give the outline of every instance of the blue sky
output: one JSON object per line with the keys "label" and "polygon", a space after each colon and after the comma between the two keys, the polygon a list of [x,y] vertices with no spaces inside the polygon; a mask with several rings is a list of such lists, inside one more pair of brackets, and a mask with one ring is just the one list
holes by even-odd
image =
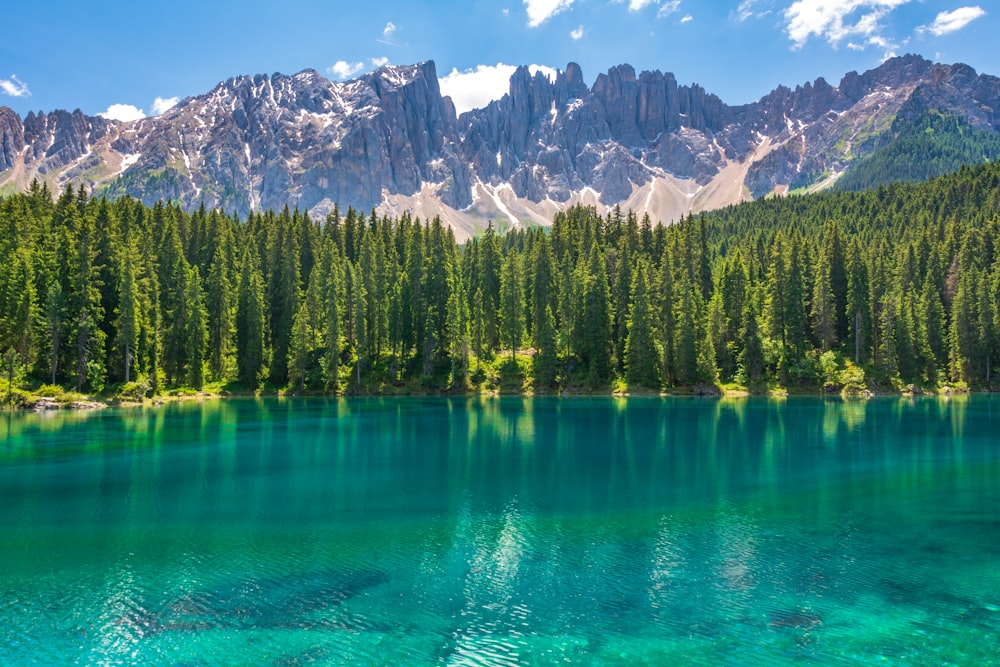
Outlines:
{"label": "blue sky", "polygon": [[846,71],[871,69],[893,54],[915,53],[942,63],[965,62],[981,73],[1000,75],[1000,50],[994,42],[1000,31],[1000,7],[992,0],[478,0],[340,2],[328,0],[243,1],[239,3],[187,0],[153,3],[44,1],[40,3],[14,2],[4,8],[5,33],[0,41],[0,103],[24,115],[31,110],[76,109],[123,118],[159,114],[178,99],[207,92],[222,80],[241,74],[293,72],[312,67],[332,79],[350,78],[382,64],[409,64],[434,59],[445,92],[452,94],[461,110],[502,94],[513,65],[535,65],[563,69],[568,62],[579,62],[589,86],[600,72],[620,63],[674,73],[681,84],[697,83],[732,105],[756,100],[781,83],[793,87],[822,75],[835,85]]}

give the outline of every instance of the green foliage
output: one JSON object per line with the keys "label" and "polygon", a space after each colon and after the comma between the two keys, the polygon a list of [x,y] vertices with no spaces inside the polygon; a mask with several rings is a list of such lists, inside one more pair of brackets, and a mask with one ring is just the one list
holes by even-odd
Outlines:
{"label": "green foliage", "polygon": [[618,209],[602,216],[593,207],[574,207],[556,215],[551,229],[514,229],[501,236],[495,229],[461,247],[441,221],[334,212],[322,224],[297,211],[254,213],[242,222],[217,211],[187,213],[166,202],[149,207],[127,197],[109,203],[68,187],[54,203],[43,186],[0,200],[0,348],[17,353],[17,387],[47,383],[37,393],[61,393],[58,384],[92,392],[118,386],[118,395],[136,398],[181,385],[197,390],[206,382],[237,383],[241,391],[288,389],[297,392],[524,391],[606,391],[612,388],[699,390],[713,384],[859,392],[874,388],[940,385],[985,387],[995,383],[1000,337],[1000,166],[989,164],[922,184],[885,186],[866,193],[839,192],[752,202],[658,228]]}
{"label": "green foliage", "polygon": [[150,391],[151,387],[149,381],[143,378],[140,378],[136,380],[123,383],[117,390],[115,395],[119,400],[136,401],[142,401]]}
{"label": "green foliage", "polygon": [[835,188],[844,191],[862,191],[897,181],[920,182],[957,171],[964,166],[976,165],[1000,159],[1000,135],[992,131],[975,129],[959,116],[947,115],[935,110],[927,110],[910,119],[910,109],[903,109],[883,143],[871,154],[856,162],[838,179]]}

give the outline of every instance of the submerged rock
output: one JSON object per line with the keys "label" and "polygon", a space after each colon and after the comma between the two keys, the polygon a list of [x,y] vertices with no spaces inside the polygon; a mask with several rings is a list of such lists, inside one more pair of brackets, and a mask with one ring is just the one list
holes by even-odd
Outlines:
{"label": "submerged rock", "polygon": [[823,624],[822,618],[817,614],[813,612],[798,610],[775,610],[769,613],[769,626],[779,628],[789,628],[808,631]]}

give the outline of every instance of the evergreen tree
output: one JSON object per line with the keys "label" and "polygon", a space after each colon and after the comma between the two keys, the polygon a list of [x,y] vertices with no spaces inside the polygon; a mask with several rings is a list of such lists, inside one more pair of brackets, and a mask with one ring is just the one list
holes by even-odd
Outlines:
{"label": "evergreen tree", "polygon": [[[531,325],[532,344],[537,349],[541,349],[540,334],[541,324],[544,318],[551,318],[547,325],[555,331],[555,322],[551,321],[552,315],[558,307],[556,298],[555,268],[549,245],[548,238],[545,234],[538,234],[532,252],[532,288],[531,292],[532,298],[530,317]],[[555,353],[554,349],[550,352]]]}
{"label": "evergreen tree", "polygon": [[288,356],[288,370],[289,384],[303,390],[306,377],[309,370],[310,358],[314,343],[314,337],[311,329],[310,316],[307,302],[303,300],[294,318]]}
{"label": "evergreen tree", "polygon": [[49,285],[44,306],[44,314],[45,322],[44,339],[51,384],[56,383],[62,344],[64,339],[65,326],[64,317],[64,296],[59,280],[53,280]]}
{"label": "evergreen tree", "polygon": [[499,314],[500,299],[502,256],[499,240],[493,227],[490,222],[479,246],[479,269],[480,281],[478,288],[482,290],[486,346],[491,351],[500,348],[500,331],[498,318]]}
{"label": "evergreen tree", "polygon": [[622,364],[624,360],[624,350],[628,333],[628,323],[630,319],[629,309],[633,286],[633,278],[631,248],[628,235],[621,237],[617,250],[617,267],[615,273],[614,288],[612,292],[613,300],[612,306],[613,318],[612,332],[616,359]]}
{"label": "evergreen tree", "polygon": [[812,330],[815,338],[823,351],[832,350],[837,343],[837,336],[838,320],[835,297],[831,284],[831,268],[829,258],[824,248],[820,253],[819,261],[816,271],[812,300]]}
{"label": "evergreen tree", "polygon": [[187,383],[194,388],[200,388],[204,383],[204,360],[207,335],[206,316],[203,292],[201,286],[200,274],[197,266],[191,266],[184,301],[187,314],[185,318],[187,328],[185,337],[187,362]]}
{"label": "evergreen tree", "polygon": [[485,322],[483,293],[481,288],[477,288],[473,300],[471,327],[471,331],[473,351],[477,360],[477,369],[486,352],[486,327]]}
{"label": "evergreen tree", "polygon": [[674,318],[676,325],[676,334],[674,339],[675,381],[679,386],[694,386],[698,380],[698,329],[697,322],[700,309],[700,289],[682,272],[675,303]]}
{"label": "evergreen tree", "polygon": [[740,358],[740,362],[748,384],[753,385],[759,382],[764,378],[765,368],[765,359],[763,347],[757,320],[752,303],[747,301],[742,334],[744,345]]}
{"label": "evergreen tree", "polygon": [[626,377],[630,386],[635,385],[652,389],[659,388],[661,375],[660,358],[661,353],[655,337],[654,320],[654,313],[651,301],[647,292],[648,276],[648,266],[641,262],[636,270],[632,288],[631,307],[631,314],[624,354],[625,358]]}
{"label": "evergreen tree", "polygon": [[270,242],[268,264],[270,271],[267,288],[269,310],[270,342],[273,354],[270,370],[271,381],[283,386],[287,381],[287,358],[293,318],[298,308],[301,297],[298,238],[287,206],[276,222],[277,228]]}
{"label": "evergreen tree", "polygon": [[934,382],[939,374],[938,369],[946,367],[947,359],[946,341],[947,333],[945,326],[945,315],[938,291],[930,275],[925,278],[921,291],[920,298],[921,319],[926,332],[926,336],[929,352],[926,375],[930,381]]}
{"label": "evergreen tree", "polygon": [[846,303],[846,310],[849,334],[852,344],[853,359],[857,365],[867,361],[869,357],[867,353],[870,338],[871,324],[871,314],[869,302],[870,287],[867,268],[860,251],[858,244],[854,242],[850,246],[847,263],[848,283]]}
{"label": "evergreen tree", "polygon": [[718,291],[721,302],[721,327],[715,344],[718,363],[723,376],[729,378],[735,373],[742,344],[741,332],[744,324],[743,319],[748,296],[749,276],[741,250],[737,247],[725,263]]}
{"label": "evergreen tree", "polygon": [[125,251],[122,258],[120,288],[118,300],[117,319],[118,349],[123,358],[124,372],[124,379],[126,383],[131,382],[131,371],[139,341],[141,308],[138,282],[134,271],[140,262],[138,248],[131,238],[126,244]]}
{"label": "evergreen tree", "polygon": [[541,387],[551,387],[555,386],[558,371],[557,340],[552,307],[547,305],[542,315],[537,319],[535,324],[536,352],[533,361],[533,370],[536,384]]}
{"label": "evergreen tree", "polygon": [[235,325],[237,376],[240,383],[254,389],[258,388],[265,366],[265,335],[263,283],[253,245],[248,245],[244,250],[240,267],[240,279],[237,292],[237,305]]}
{"label": "evergreen tree", "polygon": [[[212,377],[217,380],[225,379],[233,345],[236,296],[233,281],[233,252],[230,233],[218,232],[218,242],[210,258],[205,282],[208,340],[208,365]],[[219,217],[213,213],[209,220],[215,220]]]}
{"label": "evergreen tree", "polygon": [[68,320],[77,391],[87,385],[96,390],[103,386],[104,366],[104,333],[100,328],[103,314],[96,262],[97,252],[94,243],[94,221],[89,215],[85,215],[78,209],[75,216],[76,233],[69,265],[68,278],[70,288],[67,297]]}
{"label": "evergreen tree", "polygon": [[501,331],[501,343],[509,349],[512,363],[523,336],[524,325],[523,316],[523,297],[520,280],[518,254],[514,251],[510,251],[504,261],[501,278],[500,303],[500,311],[499,315]]}
{"label": "evergreen tree", "polygon": [[354,361],[355,388],[359,392],[362,388],[361,377],[361,372],[368,359],[368,329],[367,322],[368,302],[363,280],[352,263],[348,261],[345,265],[345,287],[348,295],[347,322],[348,343],[352,346]]}
{"label": "evergreen tree", "polygon": [[3,298],[3,309],[0,313],[0,345],[5,349],[9,348],[15,351],[21,363],[29,365],[33,362],[36,350],[34,333],[39,324],[40,312],[38,301],[36,296],[35,277],[29,250],[24,248],[14,251],[7,282],[6,294]]}
{"label": "evergreen tree", "polygon": [[673,256],[669,246],[665,246],[660,261],[657,290],[659,298],[659,313],[660,337],[663,347],[663,371],[666,384],[671,385],[677,381],[676,351],[677,347],[677,328],[675,318],[675,296],[673,284]]}
{"label": "evergreen tree", "polygon": [[604,261],[596,242],[591,248],[588,261],[581,282],[583,288],[580,314],[579,329],[580,345],[579,352],[588,369],[587,381],[592,386],[599,386],[610,381],[613,368],[613,354],[611,328],[610,295]]}
{"label": "evergreen tree", "polygon": [[323,358],[323,373],[327,386],[336,391],[340,389],[339,374],[341,347],[341,337],[340,276],[339,249],[334,241],[329,239],[324,243],[321,266],[321,274],[318,279],[323,309],[323,333],[322,338],[325,351]]}
{"label": "evergreen tree", "polygon": [[449,293],[448,306],[448,327],[449,355],[451,362],[451,387],[455,388],[465,386],[468,377],[470,349],[472,345],[470,331],[470,318],[469,305],[463,281],[459,273],[455,273],[452,277],[452,287]]}

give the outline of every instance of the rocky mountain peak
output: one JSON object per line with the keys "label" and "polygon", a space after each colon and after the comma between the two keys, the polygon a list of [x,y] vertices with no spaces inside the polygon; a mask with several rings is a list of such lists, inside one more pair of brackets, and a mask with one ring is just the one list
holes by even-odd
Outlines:
{"label": "rocky mountain peak", "polygon": [[848,72],[835,87],[822,78],[790,88],[782,85],[752,104],[730,106],[697,84],[680,84],[671,72],[637,71],[625,63],[598,75],[590,87],[576,62],[550,76],[527,67],[517,67],[502,98],[457,117],[451,99],[442,96],[434,62],[384,66],[350,81],[333,82],[312,68],[294,74],[242,75],[223,81],[206,94],[186,98],[162,115],[125,124],[76,112],[29,113],[23,120],[10,109],[0,108],[0,185],[23,187],[34,177],[47,178],[57,193],[66,182],[81,183],[111,195],[128,194],[150,202],[167,197],[193,209],[203,204],[239,213],[295,205],[321,215],[338,205],[439,216],[469,234],[496,217],[515,224],[547,221],[558,207],[578,202],[635,209],[662,220],[768,193],[829,186],[852,161],[868,153],[896,124],[929,108],[961,116],[973,126],[1000,132],[1000,81],[963,65],[937,65],[918,56],[902,56],[864,73]]}

